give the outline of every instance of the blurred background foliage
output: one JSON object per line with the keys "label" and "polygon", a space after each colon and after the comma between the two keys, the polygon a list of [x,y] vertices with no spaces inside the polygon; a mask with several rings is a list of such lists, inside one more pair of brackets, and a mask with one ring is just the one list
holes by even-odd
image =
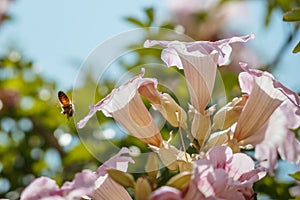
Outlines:
{"label": "blurred background foliage", "polygon": [[[67,121],[66,116],[60,115],[60,106],[57,100],[57,93],[60,89],[56,85],[55,80],[50,80],[40,75],[39,69],[33,60],[24,56],[24,52],[13,49],[7,49],[5,54],[0,55],[0,196],[12,199],[18,199],[21,191],[35,177],[43,175],[52,177],[61,183],[72,178],[76,172],[86,168],[95,169],[101,164],[85,147],[77,133],[73,119]],[[262,24],[269,25],[275,10],[282,12],[283,20],[292,22],[293,29],[286,32],[286,41],[278,52],[278,56],[270,63],[265,63],[257,52],[246,45],[234,45],[233,59],[230,65],[219,69],[224,83],[228,100],[240,94],[237,77],[239,71],[238,64],[239,60],[247,56],[251,57],[252,66],[261,66],[272,71],[276,67],[288,45],[291,43],[295,46],[294,53],[299,51],[299,42],[293,40],[299,29],[299,0],[267,0],[265,5],[265,20]],[[221,0],[201,8],[199,0],[199,6],[194,5],[194,9],[187,12],[179,7],[173,7],[172,15],[169,19],[161,20],[159,27],[175,30],[183,33],[195,40],[208,40],[213,41],[240,34],[226,30],[227,6],[244,1]],[[268,176],[254,186],[260,198],[273,199],[290,199],[288,188],[296,184],[292,181],[286,182],[276,176],[272,177]],[[125,21],[132,27],[144,28],[148,39],[170,39],[170,36],[160,32],[150,33],[148,27],[157,25],[157,17],[154,8],[145,8],[142,19],[132,16],[124,17]],[[139,49],[134,59],[129,62],[125,60],[119,60],[119,66],[127,70],[134,69],[142,64],[150,62],[162,63],[159,50],[147,49]],[[118,146],[138,147],[139,151],[148,152],[146,145],[129,136],[112,141]],[[86,93],[86,88],[97,83],[91,72],[86,74],[85,82],[81,88],[70,88],[66,92],[70,98],[72,89],[81,94]],[[113,80],[108,79],[96,91],[95,102],[102,98],[114,88]],[[8,7],[0,11],[0,24],[9,23],[13,13],[9,13]],[[103,117],[103,113],[96,113],[104,127],[110,127],[111,119]],[[179,88],[172,97],[188,97],[187,90]],[[100,156],[110,148],[109,144],[102,146],[95,146]],[[167,124],[161,131],[167,140],[170,129]],[[144,39],[128,47],[130,49],[135,49],[143,45]],[[174,175],[164,168],[161,173],[166,177]],[[146,74],[147,77],[155,77],[155,74]],[[162,179],[158,185],[162,185],[166,179]],[[160,86],[161,91],[168,90]],[[231,20],[239,16],[232,16]],[[136,178],[142,174],[135,174]],[[298,135],[298,129],[294,132]],[[139,163],[141,167],[145,163]]]}

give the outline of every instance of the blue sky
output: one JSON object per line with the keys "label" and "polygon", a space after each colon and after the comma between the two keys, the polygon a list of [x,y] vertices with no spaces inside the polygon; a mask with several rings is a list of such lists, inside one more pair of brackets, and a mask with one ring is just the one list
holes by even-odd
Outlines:
{"label": "blue sky", "polygon": [[42,74],[49,78],[58,82],[63,89],[71,89],[77,70],[82,62],[97,45],[107,39],[121,32],[134,28],[124,21],[122,17],[130,15],[138,16],[142,16],[142,8],[152,5],[155,5],[154,1],[144,1],[130,0],[122,1],[118,0],[102,1],[92,0],[88,1],[82,0],[78,0],[74,1],[70,0],[46,0],[42,1],[30,0],[17,0],[11,5],[10,12],[13,17],[13,21],[5,24],[0,30],[0,52],[9,47],[13,47],[21,50],[28,58],[33,60],[35,64],[42,68]]}
{"label": "blue sky", "polygon": [[[125,22],[122,17],[130,15],[139,17],[143,16],[142,9],[149,6],[154,6],[159,12],[160,16],[167,15],[162,2],[155,0],[149,0],[145,1],[139,0],[115,0],[105,1],[91,0],[87,1],[83,0],[45,0],[41,1],[33,0],[17,0],[11,5],[10,12],[13,17],[13,21],[5,24],[0,30],[0,52],[10,47],[20,49],[22,53],[42,69],[42,74],[46,77],[57,82],[59,87],[63,89],[71,89],[78,69],[80,65],[93,49],[102,42],[124,31],[130,30],[134,27]],[[266,29],[263,26],[262,19],[264,16],[264,2],[258,1],[250,1],[249,6],[249,12],[254,16],[244,21],[238,19],[231,24],[236,29],[240,29],[241,33],[247,34],[252,32],[256,34],[256,39],[249,44],[255,47],[266,60],[272,60],[283,42],[285,30],[289,28],[287,24],[282,22],[280,12],[276,15],[271,23],[272,28]],[[290,46],[278,70],[275,71],[275,76],[281,81],[289,87],[300,92],[300,79],[298,79],[300,58],[299,54],[294,55],[290,54],[293,46]],[[299,34],[293,45],[300,39]]]}

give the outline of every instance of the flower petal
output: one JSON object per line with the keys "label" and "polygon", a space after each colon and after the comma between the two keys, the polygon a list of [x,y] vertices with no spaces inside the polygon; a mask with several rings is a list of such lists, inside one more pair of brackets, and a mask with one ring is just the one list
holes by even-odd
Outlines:
{"label": "flower petal", "polygon": [[84,170],[80,173],[77,173],[75,176],[74,180],[71,182],[65,182],[61,188],[61,189],[65,195],[67,195],[68,198],[73,199],[79,198],[83,196],[92,194],[94,190],[95,186],[95,182],[97,179],[97,175],[93,172],[90,170]]}
{"label": "flower petal", "polygon": [[[240,82],[249,82],[253,80],[253,84],[251,89],[251,93],[245,106],[238,120],[236,128],[234,134],[234,138],[236,138],[240,145],[251,144],[255,145],[253,141],[246,140],[258,131],[269,118],[279,105],[288,98],[284,94],[274,87],[274,79],[269,74],[261,72],[258,70],[253,70],[249,69],[245,64],[240,66],[247,72],[242,72],[239,78]],[[252,76],[246,76],[242,74],[247,73]]]}
{"label": "flower petal", "polygon": [[148,84],[157,84],[156,79],[142,78],[144,74],[143,68],[141,74],[133,78],[118,88],[113,90],[109,95],[100,101],[95,105],[90,107],[90,111],[88,115],[77,124],[78,128],[83,128],[89,119],[98,111],[102,111],[106,116],[115,118],[114,119],[126,128],[130,134],[144,142],[151,145],[160,146],[162,138],[158,129],[148,110],[144,104],[138,92],[139,88],[144,86]]}
{"label": "flower petal", "polygon": [[233,160],[232,159],[233,154],[231,149],[225,146],[215,146],[215,147],[210,149],[207,153],[207,159],[209,159],[212,163],[215,169],[216,168],[220,168],[225,169],[225,168],[229,161]]}
{"label": "flower petal", "polygon": [[210,100],[215,80],[217,64],[223,65],[229,61],[229,57],[231,53],[231,49],[230,44],[238,42],[246,42],[250,39],[254,39],[254,34],[241,37],[234,37],[227,39],[214,42],[202,41],[190,42],[168,41],[162,41],[148,40],[144,43],[144,47],[149,47],[159,45],[165,48],[162,53],[162,59],[169,67],[176,65],[180,69],[184,69],[185,76],[186,78],[189,91],[191,98],[191,103],[200,113],[204,114],[205,109],[207,105]]}
{"label": "flower petal", "polygon": [[187,128],[186,119],[187,121],[187,116],[185,112],[168,93],[160,93],[157,89],[157,84],[153,84],[149,83],[151,84],[146,84],[139,87],[139,93],[150,101],[151,104],[154,109],[159,111],[163,116],[172,126],[176,127],[180,126],[184,128],[185,129]]}
{"label": "flower petal", "polygon": [[224,106],[220,109],[218,111],[214,116],[213,119],[213,130],[219,130],[217,129],[223,130],[229,128],[235,123],[236,123],[248,99],[248,97],[247,95],[243,95],[243,96],[239,98],[235,98],[230,102]]}
{"label": "flower petal", "polygon": [[250,157],[243,153],[234,153],[231,162],[228,163],[226,167],[226,171],[228,172],[229,176],[233,178],[233,180],[238,180],[243,174],[252,171],[250,170],[254,170],[254,162]]}
{"label": "flower petal", "polygon": [[128,163],[134,163],[134,160],[130,157],[124,156],[121,154],[125,154],[130,153],[130,150],[128,148],[124,147],[118,152],[118,153],[105,162],[96,170],[96,174],[99,176],[103,176],[107,173],[106,170],[107,168],[111,168],[119,170],[124,172],[127,171],[128,165]]}
{"label": "flower petal", "polygon": [[[218,59],[218,64],[221,65],[227,64],[232,50],[232,48],[230,47],[230,43],[231,44],[239,42],[246,42],[251,39],[255,38],[254,34],[244,36],[240,37],[234,37],[214,42],[202,41],[189,42],[167,41],[148,40],[144,43],[144,47],[148,48],[157,45],[167,48],[171,48],[176,44],[181,43],[186,46],[187,51],[190,52],[197,52],[203,55],[208,55],[216,52],[220,55]],[[165,62],[168,63],[179,63],[179,59],[176,59],[176,54],[173,50],[169,49],[167,54],[171,54],[171,60],[176,61],[174,62]],[[165,55],[163,61],[169,60]],[[182,65],[178,64],[177,67],[182,69]]]}
{"label": "flower petal", "polygon": [[[284,86],[279,82],[269,73],[253,69],[249,69],[245,63],[241,63],[241,67],[246,71],[240,75],[239,79],[242,90],[250,95],[250,98],[253,94],[253,91],[257,81],[263,78],[269,80],[271,84],[264,89],[265,93],[272,94],[274,98],[280,91],[285,99],[281,97],[277,100],[282,101],[282,103],[278,102],[277,108],[273,100],[268,103],[263,101],[257,101],[255,109],[260,109],[264,112],[260,114],[254,110],[248,109],[252,114],[257,116],[257,121],[251,117],[250,112],[244,125],[249,125],[249,121],[256,125],[256,130],[251,130],[252,134],[249,134],[242,142],[246,144],[248,143],[256,145],[255,152],[255,157],[260,161],[262,166],[268,168],[270,174],[274,174],[272,170],[276,168],[278,152],[282,159],[295,163],[300,163],[300,146],[299,141],[295,138],[295,134],[289,130],[299,127],[300,121],[299,96],[295,93]],[[262,119],[260,115],[269,116],[262,126],[262,122],[267,118]],[[260,105],[265,103],[265,109]],[[252,104],[255,108],[255,103]],[[266,108],[268,108],[266,113]]]}
{"label": "flower petal", "polygon": [[149,198],[149,200],[182,200],[181,195],[181,191],[172,187],[168,186],[162,186],[153,192]]}
{"label": "flower petal", "polygon": [[32,181],[24,190],[21,195],[21,200],[35,200],[39,198],[55,196],[60,195],[61,193],[57,184],[55,181],[47,177],[41,177]]}
{"label": "flower petal", "polygon": [[[276,167],[277,157],[277,152],[283,160],[286,160],[293,163],[300,163],[300,144],[294,133],[289,129],[294,129],[300,126],[300,116],[296,114],[297,108],[287,99],[279,108],[277,108],[268,121],[261,130],[258,131],[258,134],[265,134],[265,138],[260,144],[256,145],[255,153],[255,157],[259,160],[266,160],[260,164],[268,169],[271,174]],[[268,150],[265,148],[269,148]]]}
{"label": "flower petal", "polygon": [[192,121],[191,132],[194,138],[197,139],[198,142],[201,148],[203,148],[204,143],[205,143],[209,136],[211,130],[211,126],[210,115],[208,114],[202,114],[195,109],[193,109],[190,105],[190,112],[194,112],[193,115]]}
{"label": "flower petal", "polygon": [[106,199],[113,200],[132,200],[132,199],[124,187],[115,182],[106,174],[105,176],[100,177],[96,184],[97,184],[97,188],[92,196],[92,199],[99,200],[108,200]]}

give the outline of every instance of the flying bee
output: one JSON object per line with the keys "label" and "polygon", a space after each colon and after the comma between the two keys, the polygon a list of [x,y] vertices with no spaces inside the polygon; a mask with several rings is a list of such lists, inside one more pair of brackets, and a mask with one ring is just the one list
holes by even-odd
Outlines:
{"label": "flying bee", "polygon": [[62,114],[66,114],[68,120],[69,120],[70,116],[71,118],[74,112],[74,106],[71,101],[65,93],[61,91],[59,91],[58,94],[58,99],[60,103],[62,111],[61,112]]}

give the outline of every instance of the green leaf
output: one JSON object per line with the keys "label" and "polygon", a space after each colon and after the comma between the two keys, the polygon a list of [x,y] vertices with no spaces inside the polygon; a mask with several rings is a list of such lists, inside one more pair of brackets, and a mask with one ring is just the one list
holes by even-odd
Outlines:
{"label": "green leaf", "polygon": [[298,8],[294,8],[290,11],[286,12],[283,16],[283,20],[286,21],[300,21],[300,7],[296,7]]}
{"label": "green leaf", "polygon": [[300,181],[300,171],[297,172],[293,174],[289,174],[289,176],[290,176],[299,181]]}
{"label": "green leaf", "polygon": [[145,27],[145,24],[137,19],[136,19],[132,17],[126,17],[125,20],[139,27],[143,27],[141,28]]}
{"label": "green leaf", "polygon": [[300,50],[300,40],[297,45],[294,47],[293,52],[294,53],[298,53]]}
{"label": "green leaf", "polygon": [[268,26],[270,24],[271,16],[273,12],[274,8],[273,6],[269,5],[267,9],[267,10],[264,22],[265,26]]}
{"label": "green leaf", "polygon": [[146,14],[148,18],[148,22],[147,25],[150,26],[151,26],[152,22],[153,24],[154,18],[154,9],[152,8],[148,8],[146,9],[145,10]]}

